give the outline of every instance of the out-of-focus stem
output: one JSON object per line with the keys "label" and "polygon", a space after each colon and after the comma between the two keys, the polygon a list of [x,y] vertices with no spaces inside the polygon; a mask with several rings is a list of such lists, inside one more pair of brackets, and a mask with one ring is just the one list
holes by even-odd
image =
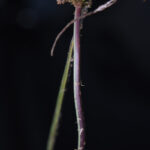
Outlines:
{"label": "out-of-focus stem", "polygon": [[47,150],[52,150],[54,149],[55,139],[56,141],[57,132],[59,121],[60,116],[62,107],[63,100],[66,88],[67,81],[69,72],[70,65],[72,60],[73,46],[74,45],[73,38],[72,39],[70,45],[69,51],[65,67],[63,75],[61,82],[59,91],[58,96],[56,102],[55,110],[51,126],[48,139],[47,144]]}
{"label": "out-of-focus stem", "polygon": [[78,130],[78,150],[84,150],[85,142],[85,135],[84,122],[83,111],[82,113],[81,99],[80,82],[80,20],[78,19],[81,15],[81,8],[80,6],[76,6],[75,9],[75,18],[73,19],[77,19],[74,23],[74,66],[73,64],[74,70],[74,75],[73,79],[74,89],[74,98],[76,114]]}

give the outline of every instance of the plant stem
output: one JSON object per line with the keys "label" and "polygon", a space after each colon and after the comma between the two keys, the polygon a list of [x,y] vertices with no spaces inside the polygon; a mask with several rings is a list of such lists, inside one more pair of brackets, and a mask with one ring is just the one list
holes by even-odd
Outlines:
{"label": "plant stem", "polygon": [[84,150],[85,142],[85,137],[84,122],[83,111],[82,113],[81,99],[80,82],[80,20],[78,19],[81,15],[81,9],[83,9],[79,6],[76,6],[75,9],[75,19],[77,19],[74,23],[74,75],[73,79],[74,85],[74,98],[76,114],[78,130],[78,150]]}
{"label": "plant stem", "polygon": [[66,88],[67,81],[69,72],[69,70],[71,62],[73,50],[73,44],[74,46],[73,37],[70,44],[70,45],[67,59],[63,75],[61,82],[61,83],[58,95],[56,102],[55,110],[53,118],[52,123],[50,130],[48,139],[47,144],[47,150],[53,150],[54,148],[54,146],[56,138],[57,132],[59,121],[60,116],[62,107],[63,100]]}

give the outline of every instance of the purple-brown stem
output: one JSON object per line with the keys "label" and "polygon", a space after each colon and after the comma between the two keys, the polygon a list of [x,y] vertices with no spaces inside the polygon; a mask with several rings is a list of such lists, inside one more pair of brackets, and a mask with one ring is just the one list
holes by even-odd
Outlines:
{"label": "purple-brown stem", "polygon": [[[80,20],[76,20],[74,23],[74,80],[74,98],[76,114],[78,130],[78,150],[84,150],[85,142],[85,135],[84,122],[83,111],[82,113],[81,99],[80,82]],[[75,9],[75,19],[79,18],[81,15],[81,6],[76,6]]]}

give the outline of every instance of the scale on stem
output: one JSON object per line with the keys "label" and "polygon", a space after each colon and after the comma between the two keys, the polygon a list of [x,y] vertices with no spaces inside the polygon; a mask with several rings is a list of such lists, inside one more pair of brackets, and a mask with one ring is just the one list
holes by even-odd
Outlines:
{"label": "scale on stem", "polygon": [[[90,12],[84,11],[85,10],[91,6],[91,0],[57,0],[57,4],[63,4],[67,2],[71,3],[75,8],[75,10],[74,19],[67,24],[61,31],[57,36],[52,47],[51,51],[51,55],[53,55],[53,54],[57,41],[66,30],[69,27],[73,24],[74,24],[73,37],[72,41],[70,45],[67,61],[62,79],[56,103],[55,112],[53,117],[52,124],[50,130],[47,146],[47,150],[53,150],[56,138],[57,129],[58,127],[61,110],[65,91],[66,87],[66,83],[68,78],[68,74],[70,66],[72,55],[73,52],[73,60],[74,60],[73,65],[73,73],[74,99],[76,115],[78,131],[78,143],[77,150],[84,150],[85,146],[85,137],[84,120],[82,107],[81,102],[80,80],[80,31],[81,27],[80,20],[92,15],[102,11],[109,7],[113,5],[117,0],[111,0],[100,6],[96,9],[95,10]],[[73,49],[74,50],[74,54],[73,51]]]}

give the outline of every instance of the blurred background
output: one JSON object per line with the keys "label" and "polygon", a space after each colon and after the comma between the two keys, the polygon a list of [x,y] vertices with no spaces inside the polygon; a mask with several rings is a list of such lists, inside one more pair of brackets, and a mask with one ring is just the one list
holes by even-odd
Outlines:
{"label": "blurred background", "polygon": [[[81,77],[83,86],[82,89],[82,96],[86,127],[86,150],[113,150],[117,150],[150,149],[150,66],[150,1],[136,0],[118,0],[117,4],[101,13],[95,15],[84,20],[84,27],[81,34],[81,63]],[[0,150],[45,150],[49,129],[51,123],[58,91],[65,63],[69,45],[72,34],[72,27],[68,29],[59,41],[56,47],[54,56],[50,57],[49,53],[52,44],[57,34],[73,16],[74,8],[68,4],[57,6],[55,0],[0,0]],[[77,140],[77,134],[72,87],[72,76],[70,73],[70,78],[64,102],[60,124],[58,137],[55,150],[61,149],[72,150],[76,148]],[[93,5],[92,10],[103,3],[107,0],[93,0]]]}

